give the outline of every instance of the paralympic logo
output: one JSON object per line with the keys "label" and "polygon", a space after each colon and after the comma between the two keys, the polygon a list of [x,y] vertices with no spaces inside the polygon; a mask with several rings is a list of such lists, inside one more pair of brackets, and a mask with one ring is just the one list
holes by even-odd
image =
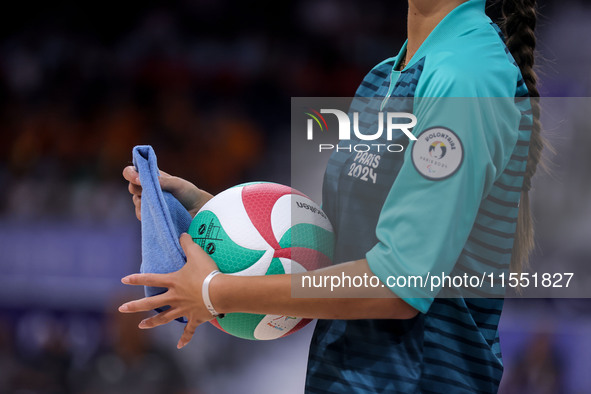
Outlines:
{"label": "paralympic logo", "polygon": [[447,149],[446,145],[441,141],[434,141],[429,147],[429,155],[434,158],[437,159],[441,159],[446,155]]}

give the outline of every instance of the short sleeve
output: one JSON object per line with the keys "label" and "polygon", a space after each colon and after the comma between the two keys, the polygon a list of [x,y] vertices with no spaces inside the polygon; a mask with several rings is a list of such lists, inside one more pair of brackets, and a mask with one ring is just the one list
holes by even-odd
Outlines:
{"label": "short sleeve", "polygon": [[[370,270],[398,296],[421,312],[426,313],[439,289],[432,289],[426,280],[433,275],[449,274],[453,269],[471,232],[481,202],[506,164],[516,143],[520,114],[512,98],[486,98],[466,97],[472,94],[471,86],[458,78],[440,86],[437,95],[445,97],[452,86],[463,98],[452,97],[415,99],[414,113],[417,118],[417,124],[413,131],[418,140],[410,142],[404,154],[404,163],[386,199],[380,214],[376,230],[378,242],[366,255]],[[397,277],[407,278],[421,276],[424,286],[416,285],[394,286]],[[460,92],[463,85],[465,92]]]}

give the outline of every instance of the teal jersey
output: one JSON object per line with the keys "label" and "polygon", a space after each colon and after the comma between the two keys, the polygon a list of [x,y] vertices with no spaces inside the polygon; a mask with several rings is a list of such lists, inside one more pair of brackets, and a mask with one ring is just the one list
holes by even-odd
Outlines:
{"label": "teal jersey", "polygon": [[[417,123],[412,131],[417,140],[412,142],[403,134],[384,143],[396,143],[405,148],[402,152],[369,152],[365,155],[344,150],[333,153],[327,166],[323,188],[323,208],[333,223],[336,237],[335,263],[366,258],[371,270],[385,284],[393,277],[463,272],[478,273],[507,269],[511,258],[519,201],[527,157],[532,121],[528,100],[514,100],[528,94],[519,70],[503,42],[502,34],[484,13],[484,0],[471,0],[459,6],[441,21],[403,70],[395,71],[406,46],[398,55],[379,64],[364,78],[350,109],[358,113],[360,124],[371,128],[377,112],[391,109],[409,111],[416,115]],[[436,298],[439,289],[409,286],[390,289],[420,312],[416,318],[408,320],[319,321],[311,345],[306,386],[308,392],[496,392],[503,371],[497,327],[503,302],[473,288],[470,298]],[[373,181],[352,176],[351,169],[357,165],[370,165],[375,176]]]}

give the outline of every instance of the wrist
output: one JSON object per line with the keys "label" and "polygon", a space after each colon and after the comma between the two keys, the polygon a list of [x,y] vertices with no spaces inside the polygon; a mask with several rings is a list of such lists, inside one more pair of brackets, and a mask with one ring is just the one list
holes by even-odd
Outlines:
{"label": "wrist", "polygon": [[233,276],[221,273],[215,276],[211,281],[209,285],[209,295],[211,303],[215,306],[216,311],[221,314],[224,314],[232,312],[229,306],[228,293],[229,295],[227,282]]}
{"label": "wrist", "polygon": [[198,212],[207,202],[213,198],[211,194],[194,186],[195,190],[193,194],[196,196],[193,200],[192,204],[188,207],[186,207],[193,218]]}
{"label": "wrist", "polygon": [[209,312],[213,318],[224,318],[224,313],[218,311],[214,305],[211,299],[210,294],[211,293],[210,286],[211,282],[219,275],[222,273],[219,270],[215,269],[208,274],[204,279],[202,283],[201,290],[202,300],[206,308]]}

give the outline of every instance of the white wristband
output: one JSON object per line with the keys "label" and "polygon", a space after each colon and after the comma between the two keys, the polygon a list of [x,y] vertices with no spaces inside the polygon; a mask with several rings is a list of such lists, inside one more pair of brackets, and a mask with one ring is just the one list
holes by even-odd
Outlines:
{"label": "white wristband", "polygon": [[223,318],[225,314],[221,314],[216,311],[211,302],[209,294],[209,286],[211,279],[222,272],[214,270],[206,277],[202,285],[202,295],[203,301],[206,307],[213,317]]}

